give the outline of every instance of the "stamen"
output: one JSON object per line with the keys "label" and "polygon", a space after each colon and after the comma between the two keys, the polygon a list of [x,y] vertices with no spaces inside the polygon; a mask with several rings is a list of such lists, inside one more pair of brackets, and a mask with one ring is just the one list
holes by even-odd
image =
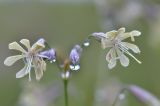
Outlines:
{"label": "stamen", "polygon": [[129,55],[134,59],[140,64],[143,62],[140,61],[129,52],[128,51],[127,47],[123,45],[120,43],[120,45],[118,45],[119,49],[123,51]]}
{"label": "stamen", "polygon": [[32,63],[31,65],[33,58],[31,58],[28,62],[29,65],[28,68],[29,80],[30,82],[31,80],[31,71],[30,73],[31,69]]}

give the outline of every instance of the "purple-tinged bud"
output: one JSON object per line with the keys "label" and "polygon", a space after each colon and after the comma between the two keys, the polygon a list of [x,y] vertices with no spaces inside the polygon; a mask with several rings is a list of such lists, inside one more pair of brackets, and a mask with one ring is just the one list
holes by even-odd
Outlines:
{"label": "purple-tinged bud", "polygon": [[45,43],[45,39],[43,38],[41,38],[35,43],[44,45]]}
{"label": "purple-tinged bud", "polygon": [[78,45],[75,45],[73,49],[71,50],[70,55],[70,59],[72,63],[72,64],[76,64],[79,63],[80,57],[82,52],[82,48]]}
{"label": "purple-tinged bud", "polygon": [[70,54],[70,58],[69,56],[71,63],[70,67],[71,69],[72,70],[79,70],[80,68],[80,67],[79,63],[82,51],[82,49],[79,45],[75,45],[71,51]]}
{"label": "purple-tinged bud", "polygon": [[146,104],[150,106],[160,106],[160,101],[153,95],[147,91],[135,85],[132,85],[128,87],[128,89],[137,99]]}
{"label": "purple-tinged bud", "polygon": [[45,39],[41,38],[33,45],[33,46],[37,48],[43,47],[44,49],[45,45],[45,41],[46,43]]}
{"label": "purple-tinged bud", "polygon": [[70,59],[73,65],[74,64],[75,64],[79,62],[80,58],[80,56],[78,52],[76,51],[78,50],[73,49],[70,54]]}
{"label": "purple-tinged bud", "polygon": [[43,58],[46,58],[47,59],[51,62],[55,62],[56,60],[56,52],[53,48],[42,52],[41,52],[39,56]]}
{"label": "purple-tinged bud", "polygon": [[32,47],[31,48],[32,51],[37,52],[38,52],[45,48],[45,39],[41,38],[35,43],[34,43]]}
{"label": "purple-tinged bud", "polygon": [[105,35],[105,33],[101,32],[96,32],[91,35],[94,37],[99,41],[101,41],[102,38],[106,38]]}

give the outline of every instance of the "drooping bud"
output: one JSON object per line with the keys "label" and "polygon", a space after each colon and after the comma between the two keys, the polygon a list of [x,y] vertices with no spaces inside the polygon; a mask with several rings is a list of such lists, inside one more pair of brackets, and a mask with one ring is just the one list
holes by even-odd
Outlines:
{"label": "drooping bud", "polygon": [[96,32],[92,34],[93,38],[94,36],[95,38],[96,39],[100,42],[102,38],[106,38],[105,35],[105,33],[101,32]]}
{"label": "drooping bud", "polygon": [[80,67],[79,63],[82,51],[82,49],[79,45],[75,45],[71,51],[70,53],[70,57],[69,57],[71,62],[70,67],[71,70],[79,70],[80,68]]}
{"label": "drooping bud", "polygon": [[40,53],[40,57],[44,58],[50,61],[51,62],[55,62],[56,60],[56,53],[55,49],[51,48],[51,49],[44,51]]}
{"label": "drooping bud", "polygon": [[146,104],[150,106],[160,106],[160,101],[153,95],[149,92],[135,85],[132,85],[128,87],[128,89],[137,99]]}

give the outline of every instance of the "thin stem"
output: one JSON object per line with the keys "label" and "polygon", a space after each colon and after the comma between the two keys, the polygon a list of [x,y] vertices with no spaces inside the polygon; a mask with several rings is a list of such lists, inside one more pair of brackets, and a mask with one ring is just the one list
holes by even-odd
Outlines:
{"label": "thin stem", "polygon": [[66,79],[62,80],[64,81],[64,94],[65,106],[69,106],[68,103],[68,80]]}
{"label": "thin stem", "polygon": [[116,106],[117,102],[120,100],[119,96],[124,93],[125,89],[124,87],[118,94],[115,99],[112,105],[112,106]]}

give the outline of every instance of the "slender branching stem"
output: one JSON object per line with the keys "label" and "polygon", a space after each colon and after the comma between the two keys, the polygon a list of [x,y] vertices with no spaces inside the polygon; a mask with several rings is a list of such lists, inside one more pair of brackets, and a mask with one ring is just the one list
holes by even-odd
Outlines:
{"label": "slender branching stem", "polygon": [[117,102],[121,99],[120,98],[119,99],[120,95],[124,93],[126,89],[124,88],[121,90],[120,91],[116,97],[112,105],[112,106],[116,106]]}

